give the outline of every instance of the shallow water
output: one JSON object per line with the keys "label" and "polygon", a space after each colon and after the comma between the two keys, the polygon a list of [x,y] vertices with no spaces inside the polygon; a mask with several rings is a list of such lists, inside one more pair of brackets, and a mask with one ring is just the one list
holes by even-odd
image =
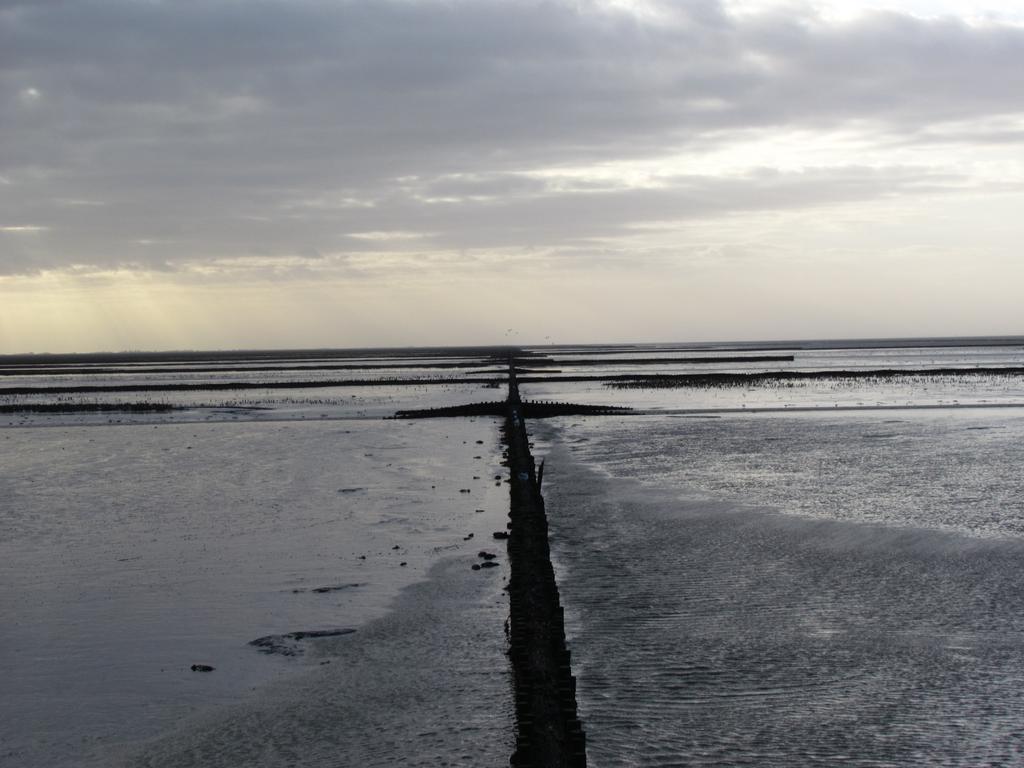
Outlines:
{"label": "shallow water", "polygon": [[723,414],[713,417],[645,416],[628,418],[598,417],[564,420],[560,435],[578,459],[612,477],[639,480],[686,496],[777,508],[790,515],[945,530],[975,537],[1024,536],[1024,476],[1016,469],[1024,464],[1024,409],[959,409],[928,411],[823,412],[755,414]]}
{"label": "shallow water", "polygon": [[[522,385],[523,398],[625,406],[652,411],[681,411],[821,408],[836,409],[863,409],[950,406],[959,405],[1024,406],[1024,377],[990,373],[972,375],[916,376],[873,380],[837,378],[762,382],[740,386],[620,389],[600,381],[564,382],[535,380]],[[727,351],[639,346],[632,350],[597,355],[579,347],[570,354],[554,354],[566,363],[558,369],[568,375],[598,376],[602,375],[699,374],[718,372],[811,371],[844,371],[894,369],[993,369],[1024,366],[1024,345],[1019,343],[1005,346],[971,346],[876,348],[868,346],[833,348],[780,346],[770,350],[733,350]],[[671,362],[673,358],[792,354],[792,362],[686,364]],[[605,365],[572,366],[573,359],[580,355],[589,359],[608,361]],[[665,358],[664,365],[635,365],[629,361],[636,359]]]}
{"label": "shallow water", "polygon": [[173,406],[176,410],[167,412],[65,413],[42,414],[29,412],[0,414],[0,426],[70,426],[80,424],[148,424],[238,421],[300,421],[347,419],[389,418],[402,409],[450,406],[467,402],[502,400],[505,394],[504,390],[472,384],[445,384],[441,385],[368,386],[220,391],[75,393],[64,395],[27,395],[0,397],[0,404],[25,405],[58,402],[73,404],[85,403],[129,404],[142,402]]}
{"label": "shallow water", "polygon": [[320,641],[310,650],[317,664],[316,673],[263,688],[238,706],[188,719],[174,731],[136,749],[123,763],[126,768],[212,768],[308,766],[473,766],[506,764],[513,747],[511,683],[501,627],[509,611],[500,570],[472,572],[463,558],[446,558],[430,568],[429,579],[406,587],[386,615],[346,637]]}
{"label": "shallow water", "polygon": [[[335,668],[315,665],[309,654],[289,658],[263,655],[247,643],[258,637],[301,630],[362,627],[385,616],[400,589],[428,578],[435,563],[454,556],[467,573],[482,543],[507,520],[507,491],[492,479],[502,468],[495,420],[439,422],[352,421],[315,423],[224,423],[55,427],[0,430],[0,582],[0,668],[5,686],[0,702],[0,762],[14,766],[109,765],[110,753],[156,737],[191,717],[225,717],[273,681]],[[488,621],[490,639],[479,648],[494,679],[487,695],[510,701],[504,669],[502,616],[487,604],[485,614],[463,614],[464,626],[444,621],[437,628],[403,624],[413,635],[433,634],[457,647],[468,625]],[[433,712],[461,712],[461,688],[434,692]],[[390,711],[355,702],[365,720],[389,729]],[[195,662],[216,667],[208,674],[190,671]],[[397,739],[393,759],[411,743]],[[429,589],[420,596],[445,601]],[[485,581],[473,583],[491,596]]]}
{"label": "shallow water", "polygon": [[540,454],[548,453],[545,487],[557,573],[566,612],[592,766],[681,765],[817,766],[1018,765],[1024,753],[1024,539],[1020,534],[1019,448],[1023,421],[992,412],[923,418],[915,411],[887,430],[903,435],[895,448],[888,438],[864,438],[880,428],[877,416],[731,417],[710,422],[665,418],[643,421],[588,418],[533,426]]}

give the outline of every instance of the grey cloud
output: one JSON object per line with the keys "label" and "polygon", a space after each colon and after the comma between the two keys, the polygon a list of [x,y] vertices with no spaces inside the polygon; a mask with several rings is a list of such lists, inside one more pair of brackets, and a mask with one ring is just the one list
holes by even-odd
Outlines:
{"label": "grey cloud", "polygon": [[492,197],[504,198],[545,193],[549,184],[541,179],[515,174],[459,174],[452,176],[442,177],[432,181],[422,187],[422,194],[427,197],[435,198]]}
{"label": "grey cloud", "polygon": [[[30,247],[0,238],[0,273],[78,263],[154,268],[185,259],[343,251],[354,247],[350,233],[377,230],[429,231],[437,247],[554,244],[621,231],[631,222],[768,206],[811,205],[817,197],[884,195],[886,185],[841,170],[831,179],[711,185],[676,180],[668,189],[555,192],[523,170],[656,156],[676,149],[728,143],[736,132],[873,123],[893,137],[924,136],[934,124],[1024,111],[1024,30],[875,14],[851,24],[828,25],[808,11],[734,18],[713,0],[668,7],[668,22],[656,23],[593,6],[556,3],[291,0],[140,2],[130,0],[0,4],[0,177],[0,209],[7,217],[51,227]],[[375,206],[308,207],[303,201],[346,197]],[[899,187],[909,191],[914,172],[901,169]],[[67,206],[58,200],[102,201],[103,206]],[[427,205],[416,198],[457,198],[457,202]],[[41,95],[30,104],[18,96],[29,87]]]}
{"label": "grey cloud", "polygon": [[678,177],[657,188],[625,189],[583,193],[549,193],[530,197],[425,205],[396,205],[398,218],[409,223],[412,229],[431,226],[442,232],[433,240],[439,248],[472,248],[563,245],[629,234],[632,226],[661,222],[684,222],[749,212],[821,207],[834,204],[915,194],[942,194],[959,188],[963,180],[941,173],[923,174],[917,169],[836,168],[806,173],[757,173],[740,178]]}
{"label": "grey cloud", "polygon": [[[696,176],[669,178],[658,188],[624,188],[581,193],[527,185],[530,194],[504,194],[497,178],[489,180],[487,196],[434,197],[440,188],[465,193],[467,186],[447,187],[451,180],[407,186],[404,191],[380,199],[373,208],[300,208],[286,216],[253,221],[222,200],[217,210],[225,219],[202,218],[202,209],[215,207],[217,201],[204,197],[175,204],[158,217],[147,212],[145,204],[129,210],[128,223],[119,225],[125,237],[114,255],[109,252],[109,234],[126,207],[83,208],[74,226],[18,238],[22,242],[48,244],[49,248],[36,248],[34,256],[0,264],[0,274],[60,266],[61,259],[46,255],[76,251],[79,262],[130,268],[163,269],[214,260],[223,255],[268,258],[296,257],[310,262],[352,253],[509,249],[533,247],[571,249],[603,239],[629,237],[637,225],[659,226],[757,211],[801,209],[914,194],[941,194],[961,188],[962,178],[939,173],[923,174],[919,169],[839,167],[811,172],[787,174],[766,170],[735,178]],[[390,240],[386,235],[399,229],[398,237]]]}

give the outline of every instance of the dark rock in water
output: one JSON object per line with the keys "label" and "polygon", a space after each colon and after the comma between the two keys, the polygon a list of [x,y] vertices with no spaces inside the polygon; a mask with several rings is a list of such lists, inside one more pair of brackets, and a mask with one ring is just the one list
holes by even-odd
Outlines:
{"label": "dark rock in water", "polygon": [[480,568],[494,568],[498,567],[498,563],[491,560],[488,560],[480,564]]}
{"label": "dark rock in water", "polygon": [[249,645],[256,647],[260,652],[268,654],[277,654],[287,656],[297,656],[303,652],[297,642],[309,638],[318,638],[339,636],[354,633],[355,629],[343,628],[339,629],[316,630],[298,631],[280,635],[268,635],[249,642]]}
{"label": "dark rock in water", "polygon": [[212,666],[204,664],[191,664],[191,671],[198,672],[209,672],[214,671],[215,668]]}
{"label": "dark rock in water", "polygon": [[398,546],[397,544],[392,547],[392,550],[397,550],[401,548],[399,544]]}
{"label": "dark rock in water", "polygon": [[476,444],[480,444],[480,445],[484,444],[484,441],[482,440],[478,440],[477,439]]}
{"label": "dark rock in water", "polygon": [[498,555],[484,551],[480,551],[477,556],[486,560],[491,560],[495,559]]}
{"label": "dark rock in water", "polygon": [[471,489],[460,489],[460,493],[471,493]]}
{"label": "dark rock in water", "polygon": [[477,571],[481,569],[481,565],[479,564],[474,564],[470,567],[472,567],[472,570]]}
{"label": "dark rock in water", "polygon": [[470,533],[466,536],[465,536],[463,540],[466,541],[470,540],[474,537],[474,533]]}
{"label": "dark rock in water", "polygon": [[356,629],[345,628],[340,629],[314,630],[292,632],[285,636],[298,640],[309,638],[317,638],[339,636],[354,633]]}
{"label": "dark rock in water", "polygon": [[404,561],[399,563],[400,566],[403,567],[407,566],[407,562]]}
{"label": "dark rock in water", "polygon": [[502,531],[497,531],[493,533],[493,538],[499,540],[505,540],[509,538],[509,533]]}
{"label": "dark rock in water", "polygon": [[[334,585],[318,587],[309,591],[320,594],[333,592],[363,586],[361,583],[349,583],[347,584]],[[295,591],[302,591],[300,590],[292,590]]]}

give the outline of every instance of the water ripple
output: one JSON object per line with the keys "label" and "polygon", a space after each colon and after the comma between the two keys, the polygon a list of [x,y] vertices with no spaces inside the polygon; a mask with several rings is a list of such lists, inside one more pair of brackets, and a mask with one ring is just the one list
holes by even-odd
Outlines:
{"label": "water ripple", "polygon": [[[548,463],[561,468],[546,487],[554,549],[578,680],[578,692],[592,766],[758,766],[762,768],[813,766],[971,766],[1019,764],[1024,750],[1024,583],[1024,544],[1019,539],[982,541],[938,533],[802,519],[726,504],[678,500],[574,463],[570,448],[555,446]],[[593,429],[587,456],[601,450],[601,434]],[[617,444],[614,451],[627,454],[631,446]]]}

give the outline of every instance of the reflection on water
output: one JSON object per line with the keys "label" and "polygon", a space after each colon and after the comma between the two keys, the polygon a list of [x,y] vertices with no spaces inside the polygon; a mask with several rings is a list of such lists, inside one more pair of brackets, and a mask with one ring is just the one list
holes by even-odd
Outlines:
{"label": "reflection on water", "polygon": [[[605,418],[536,428],[542,454],[549,449],[546,493],[562,597],[565,602],[591,764],[599,767],[632,765],[805,766],[1011,765],[1024,753],[1024,539],[1006,519],[1020,520],[1019,451],[1021,423],[981,414],[968,423],[914,422],[882,426],[875,418],[822,421],[816,417],[763,419],[737,417],[706,423],[666,418],[628,425]],[[806,471],[817,456],[826,463],[812,480]],[[883,429],[903,436],[894,450]],[[756,507],[769,502],[783,512]]]}
{"label": "reflection on water", "polygon": [[700,498],[732,499],[741,503],[775,507],[800,516],[945,530],[973,536],[998,537],[1024,535],[1024,476],[1015,469],[1024,463],[1024,410],[1020,409],[831,413],[727,415],[712,419],[647,416],[624,419],[577,419],[561,433],[576,455],[615,477],[632,478]]}
{"label": "reflection on water", "polygon": [[[507,492],[489,479],[502,468],[497,423],[489,418],[452,422],[355,421],[316,423],[269,422],[17,428],[0,431],[0,668],[0,765],[20,768],[115,765],[109,752],[128,753],[136,742],[159,739],[150,763],[158,765],[336,765],[340,738],[360,765],[409,764],[415,755],[462,755],[465,735],[441,728],[433,738],[402,734],[396,711],[405,705],[404,722],[421,729],[446,720],[469,724],[465,686],[472,686],[497,714],[472,720],[509,754],[510,702],[502,628],[508,604],[494,604],[498,587],[484,579],[448,580],[466,600],[457,613],[447,590],[420,584],[415,614],[386,619],[400,588],[444,572],[431,569],[441,558],[456,558],[455,570],[469,574],[481,541],[507,520]],[[304,653],[293,657],[261,654],[248,643],[258,637],[332,628],[359,628],[355,635],[301,642]],[[441,671],[411,674],[425,659],[449,653],[467,662],[464,677]],[[267,686],[296,675],[304,676],[297,690]],[[363,670],[351,684],[339,675],[354,664]],[[387,743],[372,744],[370,726],[390,735]],[[210,674],[190,671],[196,663],[216,667]],[[364,730],[351,729],[355,711]],[[424,699],[425,679],[434,686]]]}
{"label": "reflection on water", "polygon": [[505,764],[513,749],[511,680],[504,654],[504,637],[500,629],[508,610],[497,568],[482,578],[461,559],[449,558],[431,568],[429,580],[406,587],[389,614],[348,636],[321,641],[316,650],[316,673],[261,690],[259,694],[226,712],[187,720],[169,734],[151,742],[124,763],[131,768],[234,768],[257,765],[264,768],[357,766],[375,768]]}

